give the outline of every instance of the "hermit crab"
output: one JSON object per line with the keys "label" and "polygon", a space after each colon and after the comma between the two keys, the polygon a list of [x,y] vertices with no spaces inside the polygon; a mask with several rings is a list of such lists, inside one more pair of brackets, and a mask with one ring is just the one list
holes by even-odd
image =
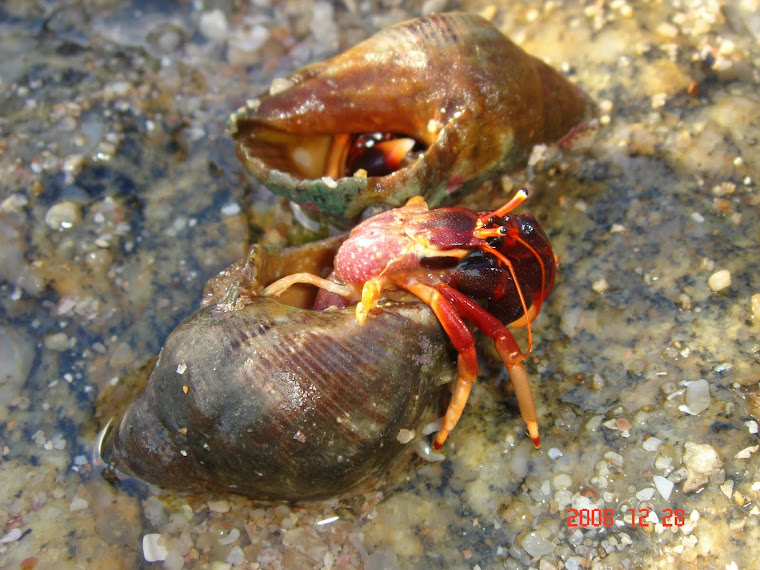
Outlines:
{"label": "hermit crab", "polygon": [[[474,339],[463,319],[472,321],[487,335],[492,338],[497,351],[507,367],[518,401],[521,413],[535,447],[540,445],[535,408],[527,376],[522,364],[525,356],[504,323],[528,326],[528,353],[532,339],[530,324],[554,286],[555,262],[549,241],[532,215],[511,215],[512,210],[528,197],[524,189],[498,209],[478,214],[468,209],[451,207],[429,210],[422,197],[413,197],[403,207],[374,216],[356,226],[337,252],[333,272],[327,279],[308,273],[297,273],[278,280],[263,290],[263,295],[277,296],[296,283],[314,284],[325,292],[315,305],[320,308],[338,298],[356,304],[356,321],[363,325],[387,288],[396,288],[408,291],[430,306],[457,350],[459,375],[442,426],[435,439],[435,448],[440,449],[461,415],[478,372]],[[473,298],[482,300],[485,306],[479,305]]]}
{"label": "hermit crab", "polygon": [[273,191],[312,210],[345,220],[355,219],[366,207],[379,204],[398,208],[414,195],[422,195],[432,208],[451,203],[464,192],[478,187],[484,181],[525,166],[534,144],[569,142],[592,115],[593,104],[579,89],[551,67],[524,52],[487,21],[472,13],[445,13],[405,22],[383,31],[330,60],[313,64],[273,83],[269,91],[251,100],[232,115],[228,124],[239,157],[248,170]]}
{"label": "hermit crab", "polygon": [[405,206],[368,218],[348,234],[284,250],[253,245],[247,259],[233,265],[210,283],[201,308],[170,334],[143,391],[122,416],[113,419],[105,429],[98,451],[106,465],[160,486],[185,491],[222,490],[262,499],[301,501],[343,494],[361,483],[380,480],[414,447],[409,440],[418,433],[441,385],[458,378],[434,446],[440,448],[460,416],[478,370],[473,338],[464,320],[472,322],[492,338],[507,368],[533,443],[539,445],[536,416],[528,380],[522,365],[525,356],[504,324],[527,325],[530,351],[530,325],[553,286],[556,264],[548,240],[533,216],[511,213],[527,196],[522,190],[499,209],[479,214],[465,208],[428,209],[421,197],[411,199]]}

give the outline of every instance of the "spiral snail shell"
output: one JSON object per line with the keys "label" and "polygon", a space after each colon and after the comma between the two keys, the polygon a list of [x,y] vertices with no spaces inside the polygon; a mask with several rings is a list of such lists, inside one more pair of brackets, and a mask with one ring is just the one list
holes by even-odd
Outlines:
{"label": "spiral snail shell", "polygon": [[[356,218],[366,207],[377,204],[400,206],[411,196],[422,195],[432,208],[452,201],[452,194],[476,188],[482,181],[525,166],[533,145],[558,141],[590,117],[593,105],[583,93],[554,69],[522,50],[482,17],[466,13],[445,13],[409,21],[387,29],[333,58],[310,65],[272,84],[272,88],[233,114],[228,124],[239,157],[248,170],[273,191],[314,210],[344,219]],[[375,168],[379,147],[381,168]]]}
{"label": "spiral snail shell", "polygon": [[383,478],[390,467],[414,447],[398,436],[401,430],[416,430],[440,385],[455,378],[453,354],[436,319],[425,305],[401,301],[388,303],[363,328],[356,323],[353,308],[315,312],[255,294],[263,284],[296,270],[323,271],[324,260],[331,259],[341,238],[333,238],[301,247],[282,250],[252,246],[248,259],[231,267],[210,284],[202,308],[171,332],[143,391],[122,416],[111,422],[100,444],[100,456],[112,469],[134,475],[159,487],[185,491],[231,491],[259,499],[301,501],[340,495],[365,481]]}

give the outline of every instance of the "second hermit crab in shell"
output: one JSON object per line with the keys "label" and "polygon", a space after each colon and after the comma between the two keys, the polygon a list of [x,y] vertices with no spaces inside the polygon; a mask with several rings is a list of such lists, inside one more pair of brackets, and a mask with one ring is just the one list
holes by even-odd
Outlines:
{"label": "second hermit crab in shell", "polygon": [[[509,373],[522,416],[534,445],[538,448],[540,444],[535,408],[528,378],[522,363],[530,349],[532,338],[530,324],[552,289],[555,276],[555,260],[547,237],[532,214],[516,215],[510,213],[528,197],[523,189],[497,210],[479,213],[456,207],[429,210],[421,196],[411,198],[404,206],[369,218],[354,228],[337,252],[332,273],[326,278],[307,273],[296,273],[278,280],[264,289],[263,295],[277,296],[296,283],[313,284],[321,289],[313,308],[342,307],[356,303],[356,322],[364,325],[386,289],[408,290],[431,308],[458,352],[459,376],[455,384],[451,400],[434,443],[435,450],[440,449],[461,415],[478,372],[474,338],[464,320],[472,322],[491,338]],[[528,348],[524,354],[505,325],[528,326]]]}

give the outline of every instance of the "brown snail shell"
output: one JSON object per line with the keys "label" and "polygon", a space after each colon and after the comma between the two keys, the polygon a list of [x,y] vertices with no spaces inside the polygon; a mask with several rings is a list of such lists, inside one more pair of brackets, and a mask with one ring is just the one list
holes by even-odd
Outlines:
{"label": "brown snail shell", "polygon": [[440,385],[455,377],[454,360],[439,324],[427,306],[414,302],[390,302],[362,327],[356,324],[354,309],[315,311],[285,304],[275,299],[255,296],[260,276],[267,275],[265,283],[297,268],[309,270],[320,256],[330,259],[338,242],[334,239],[282,251],[253,247],[247,263],[234,265],[213,284],[202,309],[183,322],[169,335],[145,389],[120,418],[110,424],[100,444],[101,458],[114,469],[131,474],[160,487],[186,491],[229,491],[260,499],[299,501],[339,495],[364,481],[382,478],[394,462],[414,447],[399,441],[400,429],[416,430]]}
{"label": "brown snail shell", "polygon": [[[332,216],[354,219],[368,206],[383,203],[397,208],[413,195],[422,195],[433,209],[451,201],[452,193],[474,189],[486,179],[524,167],[534,144],[556,142],[591,116],[593,105],[581,91],[555,70],[522,50],[485,19],[470,13],[445,13],[405,22],[382,31],[334,58],[308,66],[273,84],[272,88],[233,114],[228,123],[239,157],[248,170],[274,192]],[[367,176],[341,171],[342,162],[334,157],[345,155],[356,133],[389,133],[413,139],[425,151],[394,172],[383,176]]]}

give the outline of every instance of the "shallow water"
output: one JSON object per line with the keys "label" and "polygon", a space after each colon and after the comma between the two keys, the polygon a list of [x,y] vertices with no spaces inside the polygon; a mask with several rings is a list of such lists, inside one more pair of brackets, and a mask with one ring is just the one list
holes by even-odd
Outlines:
{"label": "shallow water", "polygon": [[[0,355],[0,428],[3,435],[0,566],[147,567],[142,538],[160,533],[165,567],[238,564],[264,568],[357,567],[555,568],[608,567],[757,567],[760,511],[757,422],[760,418],[760,283],[757,276],[760,161],[760,23],[758,2],[590,3],[408,3],[359,3],[262,2],[237,13],[222,2],[229,44],[218,42],[211,5],[150,8],[146,3],[48,3],[44,9],[9,1],[0,10],[0,168],[3,172],[0,199]],[[304,239],[286,208],[242,171],[223,126],[229,113],[280,75],[358,42],[381,27],[433,8],[483,10],[521,46],[563,70],[600,104],[600,127],[594,142],[505,179],[504,188],[528,185],[533,194],[527,208],[541,220],[561,261],[555,290],[534,325],[534,349],[527,367],[534,384],[544,446],[534,452],[497,365],[482,376],[439,464],[413,463],[401,485],[366,495],[305,507],[261,505],[236,496],[184,497],[147,490],[127,481],[120,490],[106,483],[91,463],[94,436],[132,390],[131,376],[137,366],[150,361],[174,326],[197,308],[205,281],[245,254],[249,243]],[[701,378],[710,389],[697,415],[688,406]],[[710,278],[725,269],[731,284],[721,289]],[[497,202],[504,196],[482,192],[470,200]]]}

